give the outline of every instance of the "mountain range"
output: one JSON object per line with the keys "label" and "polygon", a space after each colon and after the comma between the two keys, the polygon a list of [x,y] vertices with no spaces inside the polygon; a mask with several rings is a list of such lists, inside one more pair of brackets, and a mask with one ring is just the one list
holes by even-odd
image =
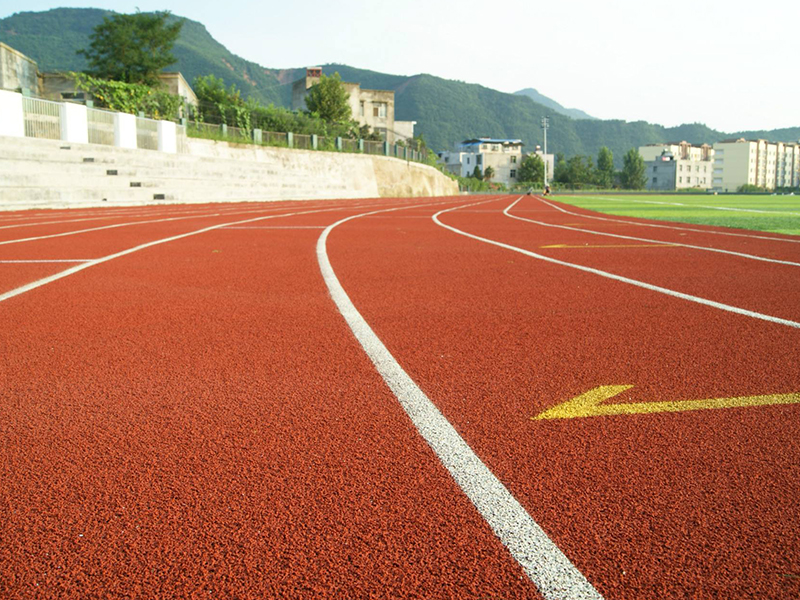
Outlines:
{"label": "mountain range", "polygon": [[[410,76],[392,75],[339,64],[323,64],[323,73],[339,73],[343,80],[360,83],[363,88],[395,91],[395,119],[417,121],[416,134],[422,134],[431,148],[438,150],[448,149],[461,140],[476,137],[521,138],[528,148],[542,143],[541,116],[549,115],[548,151],[564,153],[567,157],[578,154],[596,155],[602,145],[610,148],[618,165],[627,149],[646,144],[685,140],[694,144],[711,143],[733,137],[761,138],[787,142],[800,140],[800,127],[768,131],[720,132],[697,123],[668,128],[642,121],[598,120],[579,110],[566,108],[529,87],[512,94],[503,93],[486,87],[423,74]],[[304,75],[305,67],[289,69],[268,68],[233,54],[213,38],[201,23],[184,18],[182,32],[172,51],[178,61],[169,70],[180,71],[190,83],[198,76],[212,74],[264,103],[286,106],[291,105],[291,83]],[[0,40],[38,62],[40,71],[83,70],[87,62],[75,51],[88,47],[90,33],[111,11],[96,9],[59,8],[41,12],[20,12],[0,20]]]}

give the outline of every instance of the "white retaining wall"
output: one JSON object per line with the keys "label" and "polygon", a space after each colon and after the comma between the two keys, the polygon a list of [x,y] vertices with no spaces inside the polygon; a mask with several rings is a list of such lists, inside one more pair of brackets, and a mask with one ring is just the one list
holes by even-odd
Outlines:
{"label": "white retaining wall", "polygon": [[434,168],[393,158],[369,155],[262,147],[188,138],[186,154],[19,137],[0,136],[0,210],[173,203],[187,203],[457,195],[457,184]]}

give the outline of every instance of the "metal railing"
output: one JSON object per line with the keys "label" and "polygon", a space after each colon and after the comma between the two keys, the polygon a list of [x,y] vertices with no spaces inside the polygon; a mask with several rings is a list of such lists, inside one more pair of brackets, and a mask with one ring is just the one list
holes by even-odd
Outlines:
{"label": "metal railing", "polygon": [[137,148],[143,149],[158,150],[158,122],[154,120],[140,117],[136,117]]}
{"label": "metal railing", "polygon": [[61,140],[61,112],[60,103],[34,98],[22,97],[23,108],[25,135],[27,137]]}
{"label": "metal railing", "polygon": [[89,143],[109,145],[114,145],[115,141],[115,136],[114,113],[109,111],[87,107],[88,139]]}
{"label": "metal railing", "polygon": [[384,155],[384,142],[364,141],[364,153],[368,154],[377,155]]}
{"label": "metal railing", "polygon": [[[198,137],[222,141],[254,143],[269,146],[291,147],[297,149],[314,149],[324,151],[338,151],[337,138],[317,136],[316,149],[313,143],[313,136],[306,134],[291,134],[283,132],[274,132],[259,130],[251,130],[193,121],[188,121],[185,130],[186,134],[191,137]],[[341,151],[351,153],[362,153],[376,155],[396,157],[402,160],[424,161],[425,154],[402,145],[392,144],[388,146],[388,152],[384,142],[341,138]],[[363,152],[361,148],[363,143]]]}
{"label": "metal railing", "polygon": [[288,134],[281,132],[268,132],[264,131],[262,135],[263,144],[278,146],[288,146]]}

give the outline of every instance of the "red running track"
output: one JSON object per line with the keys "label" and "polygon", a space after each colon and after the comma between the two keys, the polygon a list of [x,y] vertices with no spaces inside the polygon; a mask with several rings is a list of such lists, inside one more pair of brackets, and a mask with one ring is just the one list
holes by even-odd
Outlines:
{"label": "red running track", "polygon": [[[98,259],[129,249],[227,223],[270,217],[142,248],[0,301],[0,541],[0,596],[10,598],[541,597],[537,589],[425,443],[348,328],[322,281],[315,248],[323,228],[344,218],[380,209],[402,208],[349,220],[331,231],[327,243],[331,265],[353,303],[388,349],[498,479],[605,599],[800,597],[800,449],[797,404],[540,421],[530,417],[600,385],[635,385],[613,402],[645,402],[799,392],[799,329],[703,305],[544,261],[456,234],[431,220],[437,211],[482,202],[440,215],[442,223],[482,238],[786,320],[800,320],[798,267],[680,247],[618,246],[618,240],[516,220],[502,214],[514,197],[158,207],[114,211],[60,211],[1,215],[0,224],[49,223],[0,230],[0,242],[42,237],[0,246],[0,261]],[[794,243],[675,231],[683,243],[719,248],[800,263],[800,246]],[[0,262],[0,296],[80,263]],[[526,197],[510,213],[542,222],[572,226],[582,220]],[[656,239],[654,231],[617,223],[607,231]],[[180,218],[55,237],[96,226]],[[665,229],[657,239],[675,241]]]}

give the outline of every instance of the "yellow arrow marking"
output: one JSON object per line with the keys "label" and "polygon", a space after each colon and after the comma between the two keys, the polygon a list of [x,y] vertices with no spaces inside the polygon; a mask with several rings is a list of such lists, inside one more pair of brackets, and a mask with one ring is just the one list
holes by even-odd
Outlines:
{"label": "yellow arrow marking", "polygon": [[560,248],[628,248],[651,247],[675,247],[677,244],[619,244],[597,245],[576,245],[557,244],[553,245],[539,246],[543,249]]}
{"label": "yellow arrow marking", "polygon": [[641,403],[601,404],[605,401],[633,387],[629,385],[611,385],[597,387],[573,399],[546,410],[538,415],[530,418],[534,420],[549,419],[563,419],[585,417],[630,414],[643,414],[695,410],[800,403],[800,393],[710,399]]}

